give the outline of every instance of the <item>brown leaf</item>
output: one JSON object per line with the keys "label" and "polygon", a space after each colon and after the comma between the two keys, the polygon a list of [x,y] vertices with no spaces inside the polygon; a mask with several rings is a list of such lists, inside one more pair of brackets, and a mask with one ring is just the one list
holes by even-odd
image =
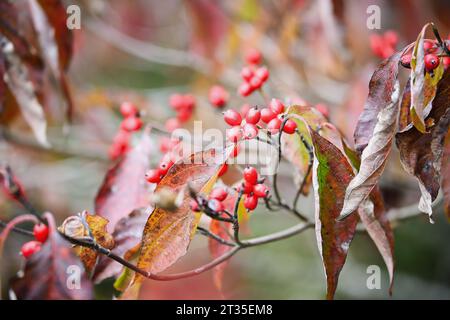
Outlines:
{"label": "brown leaf", "polygon": [[[145,226],[141,243],[141,249],[137,266],[142,269],[152,273],[158,273],[169,267],[185,254],[192,238],[196,230],[200,215],[192,212],[189,207],[190,197],[186,191],[182,204],[176,212],[170,212],[157,207],[150,216]],[[220,167],[226,160],[229,150],[222,152],[211,150],[193,154],[189,157],[174,164],[158,185],[155,192],[162,188],[170,188],[176,192],[185,189],[188,183],[195,190],[208,193],[217,179]],[[136,274],[131,285],[124,294],[123,298],[136,298],[143,279],[141,275]]]}
{"label": "brown leaf", "polygon": [[18,55],[16,53],[13,43],[6,38],[0,35],[0,42],[1,54],[3,54],[6,62],[6,72],[4,78],[6,83],[17,101],[23,116],[33,131],[36,138],[42,145],[49,146],[46,134],[46,129],[47,125],[43,108],[35,93],[34,83],[30,79],[30,73],[27,67],[22,62]]}
{"label": "brown leaf", "polygon": [[48,239],[42,246],[41,250],[33,255],[27,260],[23,276],[15,279],[12,284],[12,289],[18,299],[31,300],[37,299],[44,300],[84,300],[93,299],[93,290],[92,285],[85,274],[83,266],[72,250],[70,243],[63,238],[57,231],[52,215],[47,213],[46,217],[49,224],[50,232]]}
{"label": "brown leaf", "polygon": [[395,266],[394,257],[394,238],[390,223],[387,217],[381,192],[376,187],[372,192],[369,199],[368,198],[362,202],[358,210],[359,216],[367,232],[375,244],[383,259],[388,270],[390,281],[390,293],[392,292],[392,288],[394,277],[394,270]]}
{"label": "brown leaf", "polygon": [[361,153],[367,146],[369,142],[373,137],[376,126],[379,122],[378,118],[380,112],[388,107],[392,102],[392,98],[393,94],[396,90],[398,72],[401,53],[396,53],[389,58],[383,61],[378,67],[373,74],[369,84],[369,94],[365,103],[363,112],[361,114],[354,134],[356,150]]}
{"label": "brown leaf", "polygon": [[[425,133],[420,132],[416,127],[412,127],[405,131],[401,132],[396,135],[396,143],[400,153],[400,158],[403,166],[406,171],[417,178],[422,195],[419,207],[420,210],[426,213],[431,217],[432,211],[431,203],[435,200],[438,194],[439,190],[440,179],[442,175],[440,171],[440,157],[436,154],[442,151],[445,133],[448,129],[448,116],[444,116],[448,109],[448,102],[450,98],[450,72],[445,72],[438,86],[436,96],[433,101],[431,110],[427,120],[431,119],[436,125],[431,128],[429,132]],[[434,146],[432,149],[432,140]]]}
{"label": "brown leaf", "polygon": [[[397,79],[397,73],[400,54],[397,53],[382,64],[380,68],[375,72],[370,84],[368,100],[355,133],[356,145],[362,150],[360,170],[350,183],[346,191],[343,208],[340,217],[342,219],[356,211],[360,203],[367,198],[373,189],[378,183],[385,166],[387,158],[391,150],[393,137],[397,131],[397,122],[399,111],[399,83]],[[386,95],[386,91],[391,93],[388,99]],[[383,88],[385,92],[380,92]]]}
{"label": "brown leaf", "polygon": [[444,152],[442,158],[442,166],[441,170],[442,182],[442,187],[444,198],[444,209],[450,222],[450,131],[448,131],[444,143]]}
{"label": "brown leaf", "polygon": [[354,235],[358,221],[358,216],[354,215],[343,221],[337,221],[342,207],[346,188],[353,176],[353,170],[346,158],[336,146],[311,129],[311,135],[315,153],[313,175],[313,183],[315,195],[315,211],[316,235],[319,249],[324,265],[327,281],[327,298],[332,300],[336,289],[340,272],[345,262],[350,244]]}
{"label": "brown leaf", "polygon": [[[129,260],[137,250],[139,250],[141,240],[144,227],[148,218],[151,213],[151,208],[136,209],[127,216],[119,220],[115,227],[113,234],[112,234],[115,242],[115,246],[113,252],[117,255],[127,260]],[[104,256],[101,256],[93,277],[94,281],[98,283],[107,278],[112,277],[117,277],[122,272],[123,266],[120,264]]]}
{"label": "brown leaf", "polygon": [[108,229],[109,233],[113,231],[117,222],[135,209],[145,207],[150,205],[149,200],[150,193],[154,189],[154,185],[146,182],[145,177],[145,172],[149,169],[150,161],[150,157],[154,152],[154,144],[147,133],[144,133],[139,143],[131,150],[114,166],[109,170],[95,199],[95,212],[109,220]]}

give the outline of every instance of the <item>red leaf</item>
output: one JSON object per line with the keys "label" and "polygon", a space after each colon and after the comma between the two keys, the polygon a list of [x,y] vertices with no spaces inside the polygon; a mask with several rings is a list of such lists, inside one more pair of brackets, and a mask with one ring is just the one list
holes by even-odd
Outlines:
{"label": "red leaf", "polygon": [[311,134],[315,155],[313,171],[313,183],[315,195],[315,209],[316,235],[320,253],[323,261],[327,280],[327,298],[332,300],[336,289],[340,272],[345,262],[350,244],[353,238],[358,220],[358,215],[353,215],[343,221],[336,221],[342,208],[346,187],[353,177],[353,170],[346,158],[336,146],[311,129]]}
{"label": "red leaf", "polygon": [[148,134],[144,133],[139,143],[131,150],[113,167],[109,170],[95,199],[95,212],[109,220],[108,229],[109,233],[113,231],[117,222],[122,218],[126,216],[136,209],[148,206],[150,193],[155,185],[145,182],[145,173],[149,168],[150,162],[150,157],[154,150],[154,146]]}

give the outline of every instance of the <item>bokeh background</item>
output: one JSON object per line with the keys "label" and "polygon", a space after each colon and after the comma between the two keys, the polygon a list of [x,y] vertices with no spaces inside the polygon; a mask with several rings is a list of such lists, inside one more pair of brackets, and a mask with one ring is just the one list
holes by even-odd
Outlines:
{"label": "bokeh background", "polygon": [[[324,103],[330,108],[331,120],[352,142],[352,133],[367,94],[367,85],[371,74],[380,60],[370,49],[370,34],[393,30],[399,34],[399,49],[414,41],[424,24],[433,20],[445,38],[450,30],[450,2],[445,0],[351,1],[247,0],[220,1],[198,0],[143,0],[75,1],[65,2],[81,6],[81,29],[75,31],[74,57],[70,69],[70,80],[75,99],[74,124],[69,128],[63,124],[61,112],[56,108],[49,112],[49,136],[55,150],[43,150],[36,146],[26,125],[20,119],[8,124],[22,140],[16,143],[0,140],[0,160],[9,163],[23,183],[30,198],[39,210],[50,210],[61,222],[68,216],[86,209],[92,211],[95,196],[110,162],[107,149],[121,121],[116,108],[122,100],[133,100],[154,122],[163,124],[173,113],[168,104],[170,93],[189,92],[197,97],[195,119],[203,121],[203,126],[225,128],[220,114],[209,105],[207,95],[209,87],[220,82],[231,94],[229,107],[239,108],[243,103],[264,104],[263,99],[256,94],[244,99],[235,93],[240,81],[239,72],[243,65],[245,52],[251,48],[260,49],[271,74],[266,91],[269,96],[291,101],[301,99],[311,104]],[[218,298],[241,299],[323,299],[325,290],[325,281],[313,230],[283,241],[241,251],[231,261],[226,270],[223,292],[219,292],[213,285],[211,271],[193,278],[167,283],[147,282],[141,295],[142,299],[203,299]],[[450,226],[439,204],[436,209],[436,223],[432,226],[424,215],[399,222],[395,226],[396,275],[393,299],[450,299]],[[368,236],[360,232],[352,243],[349,256],[341,275],[336,299],[388,299],[388,277],[382,260]],[[394,150],[382,182],[382,189],[389,209],[415,204],[419,198],[418,185],[405,174]],[[261,235],[282,229],[296,222],[288,214],[268,213],[261,209],[252,214],[248,235]],[[3,292],[7,293],[7,280],[19,269],[21,261],[17,253],[24,238],[16,236],[9,238],[7,247],[1,259]],[[184,270],[210,259],[205,238],[196,237],[187,256],[168,271]],[[368,265],[380,265],[382,272],[382,290],[368,290],[366,286]],[[368,6],[374,4],[381,8],[381,30],[369,30],[366,26]],[[0,194],[0,216],[4,221],[24,211]],[[286,198],[292,197],[292,173],[287,166],[281,169],[281,186]],[[103,299],[111,298],[110,281],[97,288],[97,297]],[[308,198],[301,202],[302,211],[312,214],[312,201]]]}

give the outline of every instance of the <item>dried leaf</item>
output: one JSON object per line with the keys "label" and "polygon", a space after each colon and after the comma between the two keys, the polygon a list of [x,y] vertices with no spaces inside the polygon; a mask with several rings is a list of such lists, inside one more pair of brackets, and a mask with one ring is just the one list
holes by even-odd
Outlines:
{"label": "dried leaf", "polygon": [[29,76],[29,72],[16,53],[13,43],[1,35],[0,36],[0,44],[1,52],[4,56],[6,63],[6,71],[4,79],[9,88],[14,95],[17,101],[23,116],[32,129],[38,142],[45,146],[49,146],[46,134],[46,129],[47,125],[44,113],[43,108],[36,95],[34,85],[30,80]]}
{"label": "dried leaf", "polygon": [[150,157],[154,152],[154,146],[148,134],[144,133],[139,143],[131,150],[113,167],[109,170],[95,199],[95,212],[109,220],[108,229],[109,233],[113,231],[117,222],[135,209],[145,207],[150,205],[149,197],[155,186],[146,182],[145,177],[145,172],[149,169],[150,161]]}
{"label": "dried leaf", "polygon": [[378,67],[373,74],[369,84],[369,94],[365,103],[363,112],[361,114],[354,134],[356,150],[360,153],[366,148],[373,136],[376,126],[378,123],[379,113],[388,107],[392,102],[393,93],[397,90],[396,88],[400,57],[402,53],[396,53],[389,58],[383,61]]}
{"label": "dried leaf", "polygon": [[354,215],[343,221],[337,221],[342,207],[346,188],[353,176],[353,170],[346,158],[336,146],[312,130],[311,135],[315,153],[313,175],[313,183],[315,195],[315,211],[316,235],[319,249],[323,262],[327,280],[327,298],[332,300],[336,289],[340,272],[345,262],[350,244],[354,235],[358,221],[358,216]]}
{"label": "dried leaf", "polygon": [[444,198],[444,209],[450,222],[450,131],[448,131],[444,143],[444,151],[442,157],[442,166],[441,170],[442,182],[442,187]]}
{"label": "dried leaf", "polygon": [[[190,196],[186,191],[183,202],[176,212],[170,212],[157,207],[150,216],[145,226],[142,239],[140,253],[137,266],[142,269],[152,273],[158,273],[169,267],[185,254],[192,237],[195,233],[200,215],[192,212],[189,206]],[[158,185],[156,192],[162,188],[170,188],[177,192],[185,189],[188,183],[195,190],[208,193],[214,184],[222,164],[226,161],[229,150],[222,152],[211,150],[193,154],[189,157],[178,162],[173,166]],[[136,274],[131,285],[122,296],[126,299],[136,298],[143,279],[141,275]]]}
{"label": "dried leaf", "polygon": [[63,238],[57,231],[52,215],[47,213],[46,217],[49,224],[50,232],[49,237],[40,250],[27,260],[23,276],[15,279],[12,284],[12,289],[18,299],[32,300],[36,299],[45,300],[84,300],[93,299],[93,290],[92,285],[85,274],[83,266],[72,250],[70,243]]}
{"label": "dried leaf", "polygon": [[[387,158],[391,150],[393,137],[397,131],[397,122],[399,111],[399,83],[396,77],[398,72],[392,72],[393,64],[398,65],[400,54],[397,53],[392,57],[388,59],[389,63],[382,65],[382,70],[377,70],[372,78],[369,90],[368,102],[362,115],[355,134],[356,143],[360,148],[364,146],[366,140],[368,143],[362,152],[360,169],[349,185],[346,191],[344,203],[340,217],[342,219],[356,211],[360,203],[367,198],[373,189],[378,183],[385,166]],[[384,79],[386,83],[390,83],[393,86],[380,85],[381,79],[380,74],[386,74],[396,79]],[[374,126],[371,135],[361,136],[361,128],[371,129],[373,124]],[[381,87],[392,93],[388,100],[384,94],[379,92]],[[380,111],[376,114],[373,114],[373,110],[369,112],[366,107],[376,107]],[[366,123],[369,113],[377,117]],[[386,69],[391,70],[388,74],[385,69]],[[376,104],[378,100],[379,105]]]}
{"label": "dried leaf", "polygon": [[[127,216],[118,221],[112,234],[115,242],[115,246],[113,252],[117,255],[127,260],[129,260],[139,249],[143,231],[147,220],[151,212],[151,208],[136,209]],[[120,264],[106,257],[101,256],[97,265],[93,279],[97,283],[101,282],[101,281],[110,277],[117,277],[122,272],[123,266]]]}

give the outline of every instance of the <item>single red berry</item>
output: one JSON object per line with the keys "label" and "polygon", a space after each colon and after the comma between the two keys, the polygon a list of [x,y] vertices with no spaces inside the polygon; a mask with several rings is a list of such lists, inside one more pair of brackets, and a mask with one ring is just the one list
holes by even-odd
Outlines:
{"label": "single red berry", "polygon": [[233,149],[232,154],[230,156],[233,158],[237,157],[240,151],[240,148],[238,144],[235,144],[234,148]]}
{"label": "single red berry", "polygon": [[241,96],[245,97],[251,94],[252,92],[252,88],[250,84],[246,82],[244,82],[239,86],[238,91]]}
{"label": "single red berry", "polygon": [[171,154],[166,154],[161,160],[159,164],[159,170],[161,175],[165,175],[168,171],[173,165],[174,164],[171,158]]}
{"label": "single red berry", "polygon": [[210,89],[209,94],[209,100],[212,105],[217,107],[219,108],[223,107],[226,103],[228,99],[229,95],[227,91],[221,86],[215,85]]}
{"label": "single red berry", "polygon": [[216,199],[210,199],[208,202],[208,207],[212,210],[218,213],[223,212],[225,208],[222,202]]}
{"label": "single red berry", "polygon": [[37,241],[29,241],[25,243],[24,243],[21,248],[21,254],[24,256],[22,257],[28,258],[32,256],[35,253],[41,250],[41,242]]}
{"label": "single red berry", "polygon": [[184,96],[179,94],[174,94],[170,96],[169,103],[172,108],[176,110],[183,108],[184,104]]}
{"label": "single red berry", "polygon": [[259,129],[258,129],[256,125],[248,123],[247,123],[243,126],[243,130],[244,138],[247,139],[251,139],[255,138],[258,134]]}
{"label": "single red berry", "polygon": [[324,117],[328,118],[329,116],[329,110],[327,105],[320,103],[315,106],[315,107]]}
{"label": "single red berry", "polygon": [[269,122],[267,126],[268,131],[272,134],[274,134],[278,133],[282,123],[282,121],[276,117]]}
{"label": "single red berry", "polygon": [[450,57],[444,57],[443,60],[443,64],[445,69],[449,69],[448,68],[450,65]]}
{"label": "single red berry", "polygon": [[201,211],[198,202],[193,199],[191,199],[189,205],[190,205],[190,209],[195,212],[199,212]]}
{"label": "single red berry", "polygon": [[395,31],[391,30],[389,30],[384,33],[384,40],[389,46],[394,47],[397,45],[399,38],[398,40],[398,35]]}
{"label": "single red berry", "polygon": [[371,34],[369,39],[370,41],[370,46],[374,54],[381,58],[384,58],[383,48],[385,47],[385,42],[382,36],[374,33],[375,34]]}
{"label": "single red berry", "polygon": [[288,133],[286,134],[291,134],[295,133],[297,126],[296,122],[290,119],[286,121],[284,126],[283,128],[283,132]]}
{"label": "single red berry", "polygon": [[138,111],[138,110],[134,104],[126,101],[127,102],[123,102],[120,106],[120,111],[123,117],[127,118],[128,117],[134,117],[137,115]]}
{"label": "single red berry", "polygon": [[243,134],[242,130],[240,126],[235,126],[231,128],[226,130],[227,139],[231,142],[236,143],[241,139]]}
{"label": "single red berry", "polygon": [[270,103],[269,106],[272,111],[277,115],[283,113],[285,108],[284,104],[279,100],[274,98],[273,98]]}
{"label": "single red berry", "polygon": [[263,83],[263,80],[260,78],[256,76],[255,76],[250,79],[249,83],[253,91],[254,90],[260,89]]}
{"label": "single red berry", "polygon": [[220,177],[224,175],[226,173],[228,169],[228,164],[225,163],[220,169],[218,173],[219,178]]}
{"label": "single red berry", "polygon": [[231,126],[236,126],[240,125],[242,121],[242,117],[240,113],[233,109],[228,109],[230,110],[225,111],[223,115],[224,115],[224,119],[227,124]]}
{"label": "single red berry", "polygon": [[181,127],[181,125],[180,121],[176,118],[169,118],[165,123],[165,127],[168,132],[172,132]]}
{"label": "single red berry", "polygon": [[219,187],[215,188],[214,188],[209,195],[209,198],[212,199],[216,199],[220,201],[224,201],[227,198],[228,194],[228,193],[225,188]]}
{"label": "single red berry", "polygon": [[256,70],[255,75],[255,76],[259,78],[264,82],[269,78],[269,72],[267,68],[265,67],[260,67]]}
{"label": "single red berry", "polygon": [[246,59],[247,63],[256,65],[261,63],[262,59],[262,56],[259,50],[252,48],[247,51],[245,59]]}
{"label": "single red berry", "polygon": [[195,97],[193,95],[189,94],[186,94],[182,96],[183,98],[183,105],[182,103],[183,108],[192,110],[195,106]]}
{"label": "single red berry", "polygon": [[261,117],[261,112],[255,107],[249,110],[245,118],[246,122],[252,124],[256,125],[259,121]]}
{"label": "single red berry", "polygon": [[185,109],[180,109],[177,113],[177,119],[182,123],[186,122],[191,118],[192,114],[192,109],[191,109],[183,108]]}
{"label": "single red berry", "polygon": [[246,103],[241,106],[240,112],[242,117],[246,117],[246,116],[248,112],[251,108],[251,106],[250,105]]}
{"label": "single red berry", "polygon": [[149,169],[145,175],[146,180],[150,183],[158,183],[160,182],[162,177],[161,178],[161,173],[159,169],[151,169],[150,171]]}
{"label": "single red berry", "polygon": [[248,166],[248,167],[245,168],[243,174],[244,180],[253,185],[257,184],[258,180],[258,173],[256,169],[256,168]]}
{"label": "single red berry", "polygon": [[49,233],[49,229],[46,224],[40,223],[39,224],[35,224],[33,228],[33,234],[36,240],[42,243],[43,243],[47,240]]}
{"label": "single red berry", "polygon": [[249,67],[245,66],[247,67],[243,67],[241,71],[241,76],[245,81],[249,81],[253,76],[254,74],[253,70]]}
{"label": "single red berry", "polygon": [[250,211],[255,210],[258,204],[258,197],[254,195],[252,196],[246,195],[245,199],[244,200],[244,207]]}
{"label": "single red berry", "polygon": [[266,123],[268,123],[277,116],[276,115],[270,108],[265,108],[261,110],[261,120]]}
{"label": "single red berry", "polygon": [[121,129],[131,132],[139,130],[142,126],[142,120],[138,117],[128,117],[123,120],[121,124]]}
{"label": "single red berry", "polygon": [[434,41],[428,40],[424,40],[423,46],[425,54],[426,53],[430,53],[434,52],[436,48],[435,45]]}
{"label": "single red berry", "polygon": [[240,192],[242,191],[242,193],[247,195],[252,193],[254,188],[254,185],[244,180],[240,186],[238,186],[237,191]]}
{"label": "single red berry", "polygon": [[434,54],[428,54],[424,56],[425,67],[427,71],[431,71],[438,67],[440,62],[438,56]]}
{"label": "single red berry", "polygon": [[269,194],[269,189],[266,185],[262,184],[256,184],[253,189],[253,191],[254,195],[260,198],[266,198]]}

